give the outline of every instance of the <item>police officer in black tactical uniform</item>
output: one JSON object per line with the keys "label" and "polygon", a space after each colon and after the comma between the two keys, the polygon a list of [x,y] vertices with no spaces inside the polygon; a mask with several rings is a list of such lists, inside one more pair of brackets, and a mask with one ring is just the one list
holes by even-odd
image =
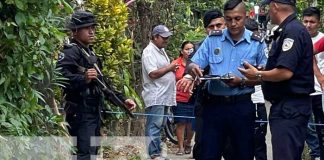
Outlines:
{"label": "police officer in black tactical uniform", "polygon": [[[255,125],[254,143],[255,147],[255,151],[254,156],[255,156],[255,160],[267,160],[267,147],[266,143],[267,123],[265,122],[256,122]],[[267,121],[267,115],[264,98],[261,87],[261,85],[257,85],[256,87],[255,85],[255,92],[251,95],[252,100],[256,107],[256,120],[259,121]],[[247,18],[245,23],[245,27],[249,30],[256,34],[257,34],[261,37],[262,36],[260,32],[259,31],[259,26],[258,22],[253,19],[249,18]],[[263,67],[265,66],[261,66],[259,67]]]}
{"label": "police officer in black tactical uniform", "polygon": [[272,24],[278,24],[279,26],[275,31],[271,50],[270,51],[265,71],[259,71],[250,64],[245,63],[245,69],[241,68],[239,70],[249,79],[258,79],[263,81],[262,89],[266,100],[270,101],[272,105],[270,110],[269,121],[272,136],[273,156],[273,160],[300,160],[303,150],[306,137],[307,125],[311,111],[311,97],[308,95],[314,91],[313,58],[313,47],[311,38],[305,27],[300,23],[296,17],[295,0],[266,0],[265,3],[270,5],[269,13]]}
{"label": "police officer in black tactical uniform", "polygon": [[[92,155],[96,155],[98,148],[94,144],[90,144],[90,138],[96,136],[100,136],[100,128],[101,124],[100,115],[104,105],[104,96],[99,87],[96,81],[102,79],[99,73],[100,71],[101,65],[90,46],[94,42],[95,34],[95,27],[97,24],[94,15],[87,11],[76,11],[72,16],[67,26],[72,32],[72,39],[70,44],[66,44],[58,59],[57,67],[62,69],[61,70],[62,75],[70,81],[64,90],[66,103],[65,107],[66,115],[66,120],[69,125],[68,127],[70,135],[77,137],[77,159],[90,159]],[[114,91],[118,98],[124,101],[129,109],[134,109],[136,105],[133,100],[129,99],[126,100],[120,93]]]}

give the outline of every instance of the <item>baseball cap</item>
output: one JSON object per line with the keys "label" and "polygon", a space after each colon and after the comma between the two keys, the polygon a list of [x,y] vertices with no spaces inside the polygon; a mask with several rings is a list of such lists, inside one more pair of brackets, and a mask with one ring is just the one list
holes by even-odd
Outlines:
{"label": "baseball cap", "polygon": [[272,1],[275,2],[279,3],[286,4],[290,5],[295,6],[296,2],[296,0],[265,0],[260,4],[265,5],[267,5],[271,3]]}
{"label": "baseball cap", "polygon": [[153,28],[152,33],[152,35],[159,35],[163,37],[168,37],[172,35],[173,35],[165,25],[157,25],[157,26]]}
{"label": "baseball cap", "polygon": [[95,17],[91,12],[85,11],[75,11],[77,12],[73,13],[71,18],[67,26],[67,28],[71,29],[75,29],[87,27],[97,25],[95,18]]}

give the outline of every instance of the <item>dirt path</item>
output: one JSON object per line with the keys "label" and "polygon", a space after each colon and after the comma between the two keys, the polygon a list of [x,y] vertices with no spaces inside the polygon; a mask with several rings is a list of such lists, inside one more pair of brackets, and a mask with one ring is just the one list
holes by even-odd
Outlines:
{"label": "dirt path", "polygon": [[[98,160],[104,159],[113,160],[124,160],[131,159],[133,160],[146,159],[146,150],[145,137],[129,137],[125,136],[127,137],[108,137],[107,139],[103,139],[103,146],[110,146],[104,149],[103,150],[102,159],[98,158]],[[170,142],[165,142],[166,146],[162,148],[165,148],[163,152],[165,156],[173,160],[192,160],[192,154],[187,154],[180,156],[176,155],[177,150],[177,145],[175,145]],[[270,131],[268,126],[268,130],[266,138],[268,160],[273,160],[272,156],[271,137]],[[267,113],[269,113],[270,104],[266,102]],[[193,146],[194,142],[192,142]]]}

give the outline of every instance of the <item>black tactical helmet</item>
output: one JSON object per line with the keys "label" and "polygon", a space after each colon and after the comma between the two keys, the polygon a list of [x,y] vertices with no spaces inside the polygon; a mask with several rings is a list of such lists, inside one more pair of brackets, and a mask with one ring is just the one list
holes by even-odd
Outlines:
{"label": "black tactical helmet", "polygon": [[72,30],[81,28],[86,27],[97,25],[94,15],[90,12],[86,11],[77,11],[73,13],[71,18],[69,22],[68,23],[67,28]]}

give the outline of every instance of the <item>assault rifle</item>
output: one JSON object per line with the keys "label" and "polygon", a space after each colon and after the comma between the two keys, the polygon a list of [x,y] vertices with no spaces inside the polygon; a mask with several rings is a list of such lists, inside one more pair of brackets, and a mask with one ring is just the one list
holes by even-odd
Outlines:
{"label": "assault rifle", "polygon": [[[81,54],[85,57],[89,64],[93,65],[96,70],[101,77],[102,80],[100,80],[97,76],[95,80],[95,81],[99,87],[99,88],[103,93],[105,97],[105,101],[106,100],[119,107],[129,116],[132,118],[134,118],[135,117],[131,111],[128,108],[124,101],[119,98],[112,87],[110,87],[108,79],[103,75],[100,69],[97,64],[97,59],[95,56],[91,56],[82,48],[78,46],[77,46],[82,52],[84,54]],[[79,68],[82,67],[81,70],[83,70],[84,73],[86,70],[84,67],[80,66],[79,67]]]}
{"label": "assault rifle", "polygon": [[116,95],[112,89],[107,87],[108,86],[109,86],[107,82],[107,78],[103,77],[103,81],[102,81],[97,78],[96,79],[97,84],[99,85],[100,90],[104,93],[105,99],[106,100],[123,109],[123,110],[126,114],[132,118],[134,118],[135,117],[132,112],[128,109],[127,105]]}

